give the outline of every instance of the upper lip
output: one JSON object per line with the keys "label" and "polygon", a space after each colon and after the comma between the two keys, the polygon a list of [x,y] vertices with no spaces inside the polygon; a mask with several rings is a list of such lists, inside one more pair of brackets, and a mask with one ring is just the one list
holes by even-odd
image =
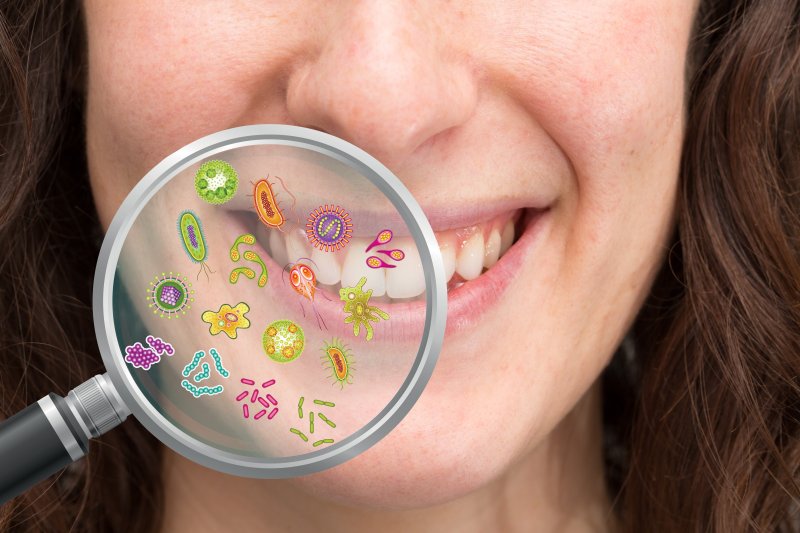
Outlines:
{"label": "upper lip", "polygon": [[[504,200],[476,200],[473,204],[466,203],[450,204],[442,203],[422,205],[422,210],[434,231],[441,232],[475,226],[507,213],[522,209],[544,210],[548,203],[517,200]],[[306,224],[309,213],[321,205],[340,206],[347,210],[351,218],[358,221],[352,229],[353,236],[370,239],[383,229],[392,229],[396,236],[408,236],[406,225],[398,210],[384,206],[378,208],[353,201],[332,201],[318,205],[307,202],[300,202],[292,209],[286,204],[280,205],[288,222],[302,226]],[[227,208],[236,211],[241,211],[254,216],[253,205],[242,206],[236,205]]]}

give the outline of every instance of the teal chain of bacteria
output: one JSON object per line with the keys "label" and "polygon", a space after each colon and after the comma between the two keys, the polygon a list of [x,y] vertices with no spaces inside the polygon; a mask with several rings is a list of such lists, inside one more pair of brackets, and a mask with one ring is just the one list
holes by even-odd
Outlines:
{"label": "teal chain of bacteria", "polygon": [[[308,414],[309,428],[309,433],[313,435],[315,432],[315,413],[311,410]],[[322,413],[317,412],[316,417],[332,428],[336,428],[336,424]],[[308,436],[298,429],[293,427],[288,430],[305,442],[309,442]],[[312,443],[313,448],[325,444],[331,444],[335,442],[333,438],[323,438]],[[304,416],[303,406],[304,402],[304,397],[300,397],[298,404],[298,418],[303,420]],[[319,400],[314,399],[313,404],[328,407],[335,408],[335,403],[327,401]]]}
{"label": "teal chain of bacteria", "polygon": [[208,396],[219,394],[225,389],[220,385],[212,387],[208,387],[206,386],[198,388],[193,385],[187,380],[182,380],[182,386],[196,398],[205,395],[210,395]]}
{"label": "teal chain of bacteria", "polygon": [[[205,395],[213,395],[220,394],[224,389],[223,385],[197,387],[191,383],[188,379],[181,380],[181,386],[196,398]],[[202,359],[207,355],[202,350],[195,353],[193,358],[183,369],[182,374],[184,378],[188,378],[200,365]],[[224,378],[229,378],[230,372],[223,366],[221,358],[216,349],[212,348],[208,351],[213,360],[215,368],[218,374]],[[192,378],[196,382],[202,381],[210,377],[210,364],[203,362],[201,371]]]}
{"label": "teal chain of bacteria", "polygon": [[196,382],[200,382],[210,377],[210,366],[206,363],[202,363],[202,372],[195,375],[193,379]]}

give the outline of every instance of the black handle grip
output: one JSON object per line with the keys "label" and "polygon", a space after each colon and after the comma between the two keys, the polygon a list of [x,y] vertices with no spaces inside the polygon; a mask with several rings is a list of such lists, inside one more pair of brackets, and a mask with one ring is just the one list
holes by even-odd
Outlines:
{"label": "black handle grip", "polygon": [[77,422],[70,412],[63,398],[51,394],[38,402],[0,423],[0,505],[58,471],[86,453],[88,449],[88,439],[74,430]]}

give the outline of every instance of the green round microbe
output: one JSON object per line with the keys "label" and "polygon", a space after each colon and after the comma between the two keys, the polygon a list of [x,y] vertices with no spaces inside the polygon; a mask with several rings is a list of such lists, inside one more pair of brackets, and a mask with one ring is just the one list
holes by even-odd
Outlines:
{"label": "green round microbe", "polygon": [[213,160],[207,162],[200,166],[195,176],[195,186],[198,196],[207,202],[213,204],[222,204],[227,202],[232,199],[238,188],[238,176],[234,168],[226,162],[221,160]]}
{"label": "green round microbe", "polygon": [[290,320],[279,320],[272,323],[265,329],[262,340],[262,345],[265,352],[271,359],[277,362],[284,363],[292,361],[298,358],[303,351],[305,342],[303,330],[299,325]]}

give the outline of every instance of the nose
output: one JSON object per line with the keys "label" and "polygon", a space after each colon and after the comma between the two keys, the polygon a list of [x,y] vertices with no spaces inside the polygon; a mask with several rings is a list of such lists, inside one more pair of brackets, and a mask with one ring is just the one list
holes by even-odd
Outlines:
{"label": "nose", "polygon": [[323,130],[352,142],[391,167],[399,166],[416,151],[439,135],[464,124],[474,112],[477,96],[475,80],[467,62],[454,53],[447,32],[435,24],[435,14],[421,11],[414,2],[403,0],[367,0],[349,4],[338,12],[330,31],[320,36],[319,53],[311,57],[291,74],[287,88],[287,106],[290,117],[298,124]]}

